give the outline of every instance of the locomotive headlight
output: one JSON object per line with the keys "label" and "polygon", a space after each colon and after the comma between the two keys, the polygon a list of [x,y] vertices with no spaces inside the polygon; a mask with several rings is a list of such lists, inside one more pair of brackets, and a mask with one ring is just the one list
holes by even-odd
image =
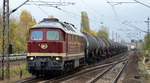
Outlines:
{"label": "locomotive headlight", "polygon": [[34,60],[34,57],[30,57],[29,59],[32,60]]}
{"label": "locomotive headlight", "polygon": [[60,60],[60,58],[58,57],[56,57],[56,60]]}

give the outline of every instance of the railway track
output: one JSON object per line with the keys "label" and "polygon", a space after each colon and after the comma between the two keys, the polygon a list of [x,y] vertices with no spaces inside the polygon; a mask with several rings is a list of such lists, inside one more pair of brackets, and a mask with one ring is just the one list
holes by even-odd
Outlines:
{"label": "railway track", "polygon": [[[94,78],[87,82],[88,83],[98,83],[102,82],[107,83],[117,83],[118,80],[124,69],[128,62],[128,60],[127,60],[125,61],[124,61],[115,65],[112,65],[109,69],[109,67],[106,69],[101,73],[100,73],[94,77]],[[122,66],[118,68],[117,68],[118,66]],[[117,72],[116,70],[117,69]]]}
{"label": "railway track", "polygon": [[115,68],[115,66],[127,60],[119,60],[121,61],[116,61],[112,63],[101,65],[95,67],[89,68],[73,75],[71,76],[65,77],[61,79],[53,80],[46,81],[43,83],[93,83],[97,82],[100,78],[113,68]]}
{"label": "railway track", "polygon": [[[58,76],[50,78],[45,79],[44,77],[43,79],[35,78],[33,79],[32,77],[30,78],[18,81],[16,82],[19,83],[34,83],[32,82],[37,83],[68,83],[72,82],[77,83],[84,83],[86,82],[91,83],[95,83],[95,82],[109,71],[112,69],[115,69],[116,65],[121,64],[126,62],[124,61],[127,61],[126,55],[127,55],[126,53],[121,53],[123,54],[118,55],[103,61],[97,64],[92,65],[88,66],[86,66],[77,71],[72,72],[67,74],[61,75],[63,76]],[[114,78],[117,80],[113,80],[114,82],[115,83],[118,79],[120,75],[118,74],[117,73],[117,77]],[[125,55],[125,56],[120,57],[120,55]],[[121,75],[121,72],[120,73]],[[93,77],[90,77],[91,76]],[[93,79],[90,79],[91,78]]]}
{"label": "railway track", "polygon": [[0,56],[0,60],[1,62],[3,58],[5,62],[6,61],[7,61],[8,58],[10,61],[23,60],[27,59],[26,58],[26,55],[24,54],[11,54],[9,57],[5,56]]}
{"label": "railway track", "polygon": [[[26,63],[26,60],[16,60],[14,61],[10,61],[9,65],[10,63],[10,66],[16,66]],[[2,66],[2,62],[0,62],[0,69]],[[7,65],[7,62],[4,62],[4,65]]]}
{"label": "railway track", "polygon": [[3,57],[1,54],[0,59],[0,69],[2,65],[2,58],[4,58],[4,61],[3,60],[4,65],[6,65],[8,61],[7,59],[9,58],[9,60],[10,66],[14,66],[19,65],[23,63],[26,63],[26,54],[10,54],[12,55],[7,58],[6,56]]}

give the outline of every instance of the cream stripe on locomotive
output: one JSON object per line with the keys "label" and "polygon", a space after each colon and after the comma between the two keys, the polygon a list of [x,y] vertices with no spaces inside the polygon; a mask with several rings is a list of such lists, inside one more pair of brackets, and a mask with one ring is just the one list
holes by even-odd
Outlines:
{"label": "cream stripe on locomotive", "polygon": [[85,54],[83,53],[76,54],[72,54],[60,53],[28,53],[27,56],[83,56]]}

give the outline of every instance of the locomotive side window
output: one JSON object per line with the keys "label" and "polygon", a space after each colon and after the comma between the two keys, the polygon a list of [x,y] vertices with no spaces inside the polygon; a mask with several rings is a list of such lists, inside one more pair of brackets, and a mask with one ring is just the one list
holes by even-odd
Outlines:
{"label": "locomotive side window", "polygon": [[31,40],[42,40],[43,38],[43,32],[41,31],[32,31],[31,34]]}
{"label": "locomotive side window", "polygon": [[48,36],[46,36],[47,40],[59,40],[59,32],[57,31],[47,31],[46,35]]}

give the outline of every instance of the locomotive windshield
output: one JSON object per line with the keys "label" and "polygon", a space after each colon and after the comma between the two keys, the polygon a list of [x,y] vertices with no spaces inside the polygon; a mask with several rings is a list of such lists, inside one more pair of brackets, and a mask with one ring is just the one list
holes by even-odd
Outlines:
{"label": "locomotive windshield", "polygon": [[58,31],[54,31],[50,30],[52,31],[47,31],[46,35],[47,33],[47,40],[59,40],[59,32]]}
{"label": "locomotive windshield", "polygon": [[43,38],[43,32],[41,31],[32,31],[31,34],[31,40],[42,40]]}

